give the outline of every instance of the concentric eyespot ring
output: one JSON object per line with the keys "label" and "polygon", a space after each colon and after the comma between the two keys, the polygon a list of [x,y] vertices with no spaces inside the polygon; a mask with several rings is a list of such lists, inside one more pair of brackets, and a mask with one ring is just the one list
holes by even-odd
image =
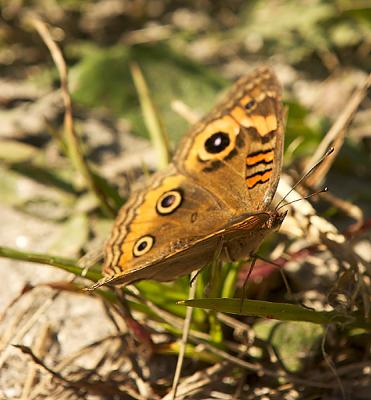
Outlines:
{"label": "concentric eyespot ring", "polygon": [[165,215],[173,213],[181,204],[183,200],[183,194],[181,190],[182,189],[173,189],[173,190],[163,193],[159,198],[156,204],[156,211],[161,215]]}
{"label": "concentric eyespot ring", "polygon": [[255,99],[251,99],[251,100],[247,102],[244,106],[244,107],[246,110],[251,111],[255,108],[256,104],[256,100]]}
{"label": "concentric eyespot ring", "polygon": [[205,149],[208,153],[215,154],[222,152],[225,148],[229,146],[230,142],[230,138],[228,133],[219,131],[214,133],[210,136],[209,136],[204,145]]}
{"label": "concentric eyespot ring", "polygon": [[137,257],[141,256],[147,253],[153,246],[155,241],[154,237],[150,235],[148,235],[141,237],[134,245],[133,250],[133,254],[136,258]]}

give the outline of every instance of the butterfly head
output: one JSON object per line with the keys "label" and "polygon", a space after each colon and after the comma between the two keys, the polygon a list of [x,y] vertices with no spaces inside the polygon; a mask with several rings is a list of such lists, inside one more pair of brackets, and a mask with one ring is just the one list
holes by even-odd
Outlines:
{"label": "butterfly head", "polygon": [[266,223],[266,229],[267,229],[271,231],[277,231],[280,227],[284,220],[287,214],[287,211],[283,212],[274,211],[270,214],[269,218]]}

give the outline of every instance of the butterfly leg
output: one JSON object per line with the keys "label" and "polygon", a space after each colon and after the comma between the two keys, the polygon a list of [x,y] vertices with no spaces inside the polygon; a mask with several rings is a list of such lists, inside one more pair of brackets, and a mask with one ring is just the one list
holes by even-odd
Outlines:
{"label": "butterfly leg", "polygon": [[[215,262],[219,260],[221,253],[223,250],[223,236],[221,236],[216,247],[213,258],[211,262],[211,264],[214,264]],[[207,267],[210,263],[203,265],[191,278],[190,281],[190,286],[192,286],[195,280],[205,267]]]}
{"label": "butterfly leg", "polygon": [[196,273],[190,275],[190,288],[193,285],[196,279],[202,271],[207,265],[205,265],[199,269]]}
{"label": "butterfly leg", "polygon": [[292,291],[289,284],[287,277],[283,269],[284,267],[284,263],[279,264],[279,263],[272,261],[261,256],[256,254],[255,257],[260,260],[273,266],[278,269],[281,275],[282,279],[287,291],[288,297],[291,299],[293,299]]}
{"label": "butterfly leg", "polygon": [[240,312],[242,312],[243,303],[246,296],[246,286],[248,281],[250,277],[256,262],[257,258],[257,256],[256,255],[252,255],[251,258],[251,262],[249,270],[247,275],[244,281],[242,288],[241,300],[240,305]]}
{"label": "butterfly leg", "polygon": [[224,241],[224,237],[222,235],[218,241],[217,245],[214,252],[213,259],[211,265],[211,275],[210,284],[208,290],[208,297],[218,297],[220,292],[222,283],[221,280],[221,269],[222,263],[221,258],[221,254],[223,250]]}

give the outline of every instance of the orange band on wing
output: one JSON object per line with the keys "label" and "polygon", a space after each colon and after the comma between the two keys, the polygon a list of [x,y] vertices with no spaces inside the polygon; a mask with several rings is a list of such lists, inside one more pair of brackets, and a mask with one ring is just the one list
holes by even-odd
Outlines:
{"label": "orange band on wing", "polygon": [[257,165],[260,164],[268,164],[272,162],[273,162],[274,157],[274,153],[272,149],[268,151],[264,151],[255,153],[247,156],[246,159],[246,164],[248,167],[252,167]]}
{"label": "orange band on wing", "polygon": [[249,189],[253,189],[256,185],[264,183],[268,181],[269,180],[272,173],[272,169],[266,169],[266,170],[259,172],[257,172],[251,175],[246,178],[246,182]]}

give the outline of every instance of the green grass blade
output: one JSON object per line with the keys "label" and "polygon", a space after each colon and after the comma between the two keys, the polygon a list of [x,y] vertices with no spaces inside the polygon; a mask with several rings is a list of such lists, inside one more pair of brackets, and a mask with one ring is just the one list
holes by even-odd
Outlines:
{"label": "green grass blade", "polygon": [[354,328],[359,327],[367,330],[371,330],[371,322],[367,321],[357,314],[347,315],[337,311],[316,311],[297,305],[285,303],[276,303],[264,301],[252,300],[244,300],[241,308],[241,299],[236,299],[215,298],[213,299],[199,299],[182,301],[178,303],[187,306],[213,310],[221,312],[244,315],[287,321],[304,321],[319,324],[326,324],[335,323],[346,324],[350,327]]}
{"label": "green grass blade", "polygon": [[131,71],[135,86],[137,90],[145,123],[151,138],[151,140],[158,154],[158,168],[160,169],[166,166],[170,160],[170,154],[167,136],[159,115],[153,102],[150,95],[149,89],[141,70],[137,64],[133,63],[131,66]]}
{"label": "green grass blade", "polygon": [[[213,298],[219,296],[223,286],[222,273],[222,263],[216,259],[212,262],[210,270],[211,274],[210,284],[208,292],[208,297]],[[212,310],[209,314],[210,334],[213,340],[218,343],[223,343],[223,335],[222,324],[218,319],[215,310]]]}
{"label": "green grass blade", "polygon": [[[66,271],[74,274],[77,276],[81,276],[83,269],[77,265],[77,261],[71,259],[55,256],[44,254],[36,253],[24,252],[14,249],[0,246],[0,257],[12,259],[22,261],[45,264],[57,267]],[[101,274],[95,271],[88,270],[84,277],[92,281],[96,281],[101,278]]]}

